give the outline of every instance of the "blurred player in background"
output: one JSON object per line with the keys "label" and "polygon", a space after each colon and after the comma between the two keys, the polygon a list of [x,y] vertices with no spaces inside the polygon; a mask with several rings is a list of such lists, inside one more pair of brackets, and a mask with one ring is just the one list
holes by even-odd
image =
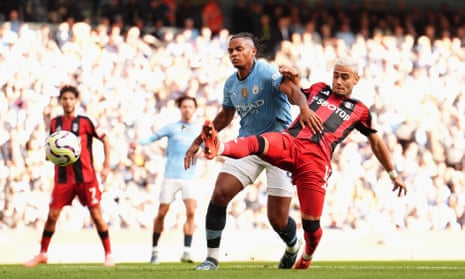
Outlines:
{"label": "blurred player in background", "polygon": [[93,164],[92,145],[93,138],[99,139],[103,144],[104,160],[100,175],[104,182],[110,170],[110,144],[107,136],[102,130],[95,126],[93,122],[86,116],[77,114],[76,111],[79,95],[79,91],[76,87],[67,85],[61,88],[59,94],[59,102],[63,109],[63,115],[51,119],[50,134],[60,130],[67,130],[72,132],[80,139],[81,145],[81,152],[80,157],[77,162],[65,167],[61,167],[55,166],[54,185],[51,197],[47,219],[45,223],[40,244],[40,253],[24,264],[27,267],[32,267],[42,263],[47,263],[48,259],[47,253],[51,239],[55,231],[57,222],[63,207],[72,203],[73,199],[77,196],[82,205],[87,206],[100,238],[103,245],[105,255],[104,262],[104,266],[114,266],[115,264],[111,254],[111,247],[108,227],[102,216],[100,202],[102,193]]}
{"label": "blurred player in background", "polygon": [[[278,68],[264,61],[256,59],[257,50],[260,46],[256,38],[251,33],[239,33],[231,36],[228,47],[229,56],[231,63],[238,70],[226,80],[224,87],[223,107],[213,120],[213,125],[217,130],[221,130],[230,124],[237,112],[240,117],[240,124],[239,137],[257,135],[271,131],[283,131],[291,122],[290,103],[303,107],[307,107],[305,96],[300,92],[300,88],[296,86],[279,72]],[[294,192],[294,188],[287,172],[262,160],[257,156],[253,155],[238,160],[229,158],[225,161],[222,169],[217,178],[212,196],[207,211],[206,219],[207,257],[205,261],[198,266],[196,270],[213,270],[217,269],[219,257],[219,250],[222,233],[226,223],[226,212],[228,204],[233,198],[248,185],[253,183],[264,169],[266,170],[267,180],[267,208],[268,218],[272,227],[286,244],[286,248],[278,267],[283,268],[291,268],[296,260],[300,244],[296,234],[296,223],[289,215],[289,209]],[[202,142],[200,134],[193,142],[186,153],[185,168],[189,168],[195,161],[196,155]],[[301,119],[307,125],[317,125],[319,120],[311,111],[302,111]],[[293,77],[296,73],[289,73],[284,70],[285,76]]]}
{"label": "blurred player in background", "polygon": [[[195,121],[194,117],[197,107],[197,102],[194,97],[186,96],[181,96],[176,101],[176,105],[180,109],[181,117],[179,121],[168,124],[160,129],[147,139],[140,139],[137,143],[144,145],[158,140],[167,136],[168,140],[166,154],[167,158],[165,166],[164,179],[161,186],[159,197],[159,205],[158,212],[154,220],[152,239],[152,252],[150,262],[153,264],[159,264],[158,249],[158,242],[161,234],[164,228],[164,221],[171,204],[175,199],[175,195],[179,192],[181,192],[186,211],[186,220],[183,227],[184,237],[184,252],[181,258],[182,262],[193,262],[190,249],[195,226],[195,213],[197,205],[197,198],[196,196],[198,184],[196,180],[196,168],[185,170],[183,167],[184,155],[190,144],[197,135],[201,129],[201,124]],[[136,143],[131,143],[131,148],[137,148]]]}
{"label": "blurred player in background", "polygon": [[323,82],[316,83],[304,91],[308,99],[308,105],[307,110],[315,111],[323,122],[323,130],[319,132],[308,126],[302,125],[299,115],[290,127],[283,132],[269,132],[258,136],[254,135],[237,139],[221,144],[216,137],[216,132],[212,124],[207,121],[203,128],[206,158],[212,158],[218,154],[235,158],[240,158],[254,154],[273,164],[291,172],[293,181],[296,185],[300,205],[304,235],[306,245],[302,255],[295,265],[295,269],[306,269],[310,266],[313,254],[319,243],[322,236],[322,230],[320,223],[328,181],[331,174],[331,160],[335,147],[342,141],[355,129],[367,137],[374,155],[388,173],[391,180],[394,185],[393,190],[398,192],[398,196],[408,193],[406,187],[394,168],[388,149],[373,127],[371,113],[365,105],[356,99],[351,99],[352,89],[359,82],[358,65],[356,60],[350,57],[343,57],[336,60],[333,72],[332,88]]}

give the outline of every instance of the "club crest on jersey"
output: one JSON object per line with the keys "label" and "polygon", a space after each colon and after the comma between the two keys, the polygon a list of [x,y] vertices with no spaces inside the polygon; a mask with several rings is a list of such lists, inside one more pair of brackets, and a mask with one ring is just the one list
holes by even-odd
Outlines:
{"label": "club crest on jersey", "polygon": [[259,93],[259,89],[258,85],[254,85],[252,91],[253,94],[255,95]]}
{"label": "club crest on jersey", "polygon": [[344,102],[344,104],[343,104],[345,108],[350,109],[348,110],[353,110],[354,106],[355,105],[351,102]]}
{"label": "club crest on jersey", "polygon": [[321,90],[320,93],[324,95],[329,96],[330,92],[330,90]]}
{"label": "club crest on jersey", "polygon": [[243,98],[247,98],[248,94],[248,90],[247,87],[243,87],[241,93]]}

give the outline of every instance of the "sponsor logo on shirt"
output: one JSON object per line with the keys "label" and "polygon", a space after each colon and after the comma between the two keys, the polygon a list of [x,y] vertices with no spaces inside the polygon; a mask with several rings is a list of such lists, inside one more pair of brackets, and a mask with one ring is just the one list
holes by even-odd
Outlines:
{"label": "sponsor logo on shirt", "polygon": [[[339,116],[342,120],[346,121],[350,119],[350,115],[348,113],[337,106],[328,102],[326,99],[320,98],[317,96],[316,96],[312,98],[314,99],[312,100],[322,107],[325,107],[330,110],[335,112],[337,116]],[[350,104],[353,108],[353,104],[349,102],[345,102],[344,106],[346,106],[346,103],[350,103]]]}

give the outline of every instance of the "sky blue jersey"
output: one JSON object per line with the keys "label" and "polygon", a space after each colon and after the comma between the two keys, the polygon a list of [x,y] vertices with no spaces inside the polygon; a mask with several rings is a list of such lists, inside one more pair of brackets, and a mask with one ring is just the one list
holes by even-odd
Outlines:
{"label": "sky blue jersey", "polygon": [[195,177],[196,165],[195,163],[187,170],[184,169],[184,161],[185,153],[192,142],[196,138],[200,132],[202,127],[200,123],[187,123],[180,121],[168,124],[164,126],[148,138],[139,140],[138,143],[144,145],[158,140],[164,137],[168,138],[166,154],[167,158],[166,160],[164,176],[167,178],[178,179],[190,179]]}
{"label": "sky blue jersey", "polygon": [[262,133],[272,131],[280,131],[288,127],[292,121],[291,112],[291,106],[286,95],[278,90],[283,78],[277,67],[264,61],[255,61],[254,65],[249,75],[243,80],[238,79],[237,73],[235,73],[228,78],[225,83],[224,90],[223,107],[236,110],[240,117],[240,122],[239,137],[262,134]]}

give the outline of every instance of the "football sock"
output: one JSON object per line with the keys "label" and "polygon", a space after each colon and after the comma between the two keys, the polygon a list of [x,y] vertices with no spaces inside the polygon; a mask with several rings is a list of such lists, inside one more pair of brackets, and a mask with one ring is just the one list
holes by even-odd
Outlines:
{"label": "football sock", "polygon": [[110,254],[111,252],[111,248],[109,235],[109,231],[107,229],[106,231],[100,232],[98,232],[98,234],[100,238],[104,248],[105,254]]}
{"label": "football sock", "polygon": [[264,148],[260,148],[259,138],[264,139],[260,137],[251,136],[249,137],[244,137],[238,138],[234,140],[226,142],[219,146],[223,146],[223,150],[218,153],[229,157],[236,158],[240,158],[245,157],[252,154],[258,154]]}
{"label": "football sock", "polygon": [[152,237],[152,247],[156,247],[158,244],[159,239],[161,234],[156,232],[153,232]]}
{"label": "football sock", "polygon": [[208,248],[207,251],[207,257],[209,257],[213,258],[217,260],[219,259],[219,248]]}
{"label": "football sock", "polygon": [[52,237],[54,233],[55,232],[49,231],[44,230],[42,236],[40,246],[41,244],[41,248],[40,252],[45,254],[48,252],[48,248]]}
{"label": "football sock", "polygon": [[321,239],[323,231],[319,225],[319,221],[315,221],[303,220],[304,235],[305,243],[306,241],[305,250],[305,254],[308,256],[312,256],[316,249]]}
{"label": "football sock", "polygon": [[192,235],[184,235],[184,247],[190,247],[192,242]]}
{"label": "football sock", "polygon": [[221,239],[222,232],[225,226],[226,222],[226,206],[218,206],[214,205],[210,202],[207,210],[206,221],[206,230],[207,248],[219,248]]}
{"label": "football sock", "polygon": [[275,230],[283,241],[285,242],[288,247],[287,251],[291,252],[295,252],[294,250],[297,243],[296,224],[294,220],[289,215],[288,220],[286,227],[282,230],[279,230],[275,229]]}

